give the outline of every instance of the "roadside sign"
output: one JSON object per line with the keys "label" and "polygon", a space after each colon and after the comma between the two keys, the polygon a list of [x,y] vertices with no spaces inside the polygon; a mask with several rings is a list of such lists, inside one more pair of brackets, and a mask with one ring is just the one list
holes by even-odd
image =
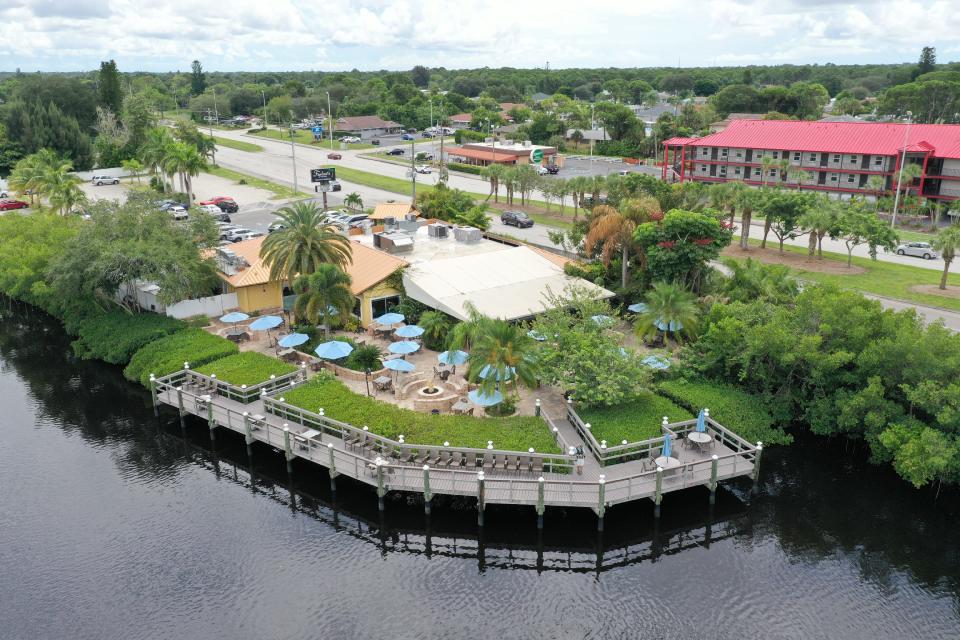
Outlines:
{"label": "roadside sign", "polygon": [[323,182],[314,186],[315,192],[319,192],[326,193],[331,192],[336,190],[331,182]]}
{"label": "roadside sign", "polygon": [[538,164],[544,159],[544,154],[542,149],[533,149],[530,154],[530,162]]}
{"label": "roadside sign", "polygon": [[311,169],[311,182],[317,183],[318,182],[327,182],[336,180],[336,169],[331,167],[329,168],[325,168]]}

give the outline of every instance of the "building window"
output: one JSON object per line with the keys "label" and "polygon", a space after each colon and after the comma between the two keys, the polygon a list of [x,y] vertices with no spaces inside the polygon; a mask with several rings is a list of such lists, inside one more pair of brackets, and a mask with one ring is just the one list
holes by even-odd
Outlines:
{"label": "building window", "polygon": [[817,154],[813,153],[812,152],[809,156],[809,161],[812,162],[816,162],[817,160]]}
{"label": "building window", "polygon": [[762,169],[760,168],[756,168],[755,171],[755,176],[759,178],[762,177]]}
{"label": "building window", "polygon": [[847,178],[847,182],[852,184],[853,183],[855,182],[856,178],[857,177],[853,174],[848,174]]}
{"label": "building window", "polygon": [[764,154],[763,150],[755,150],[754,155],[754,159],[758,159],[762,158]]}
{"label": "building window", "polygon": [[837,182],[838,180],[838,175],[834,173],[829,175],[829,180],[832,182]]}
{"label": "building window", "polygon": [[833,162],[838,163],[841,161],[841,156],[838,154],[834,154],[833,158]]}
{"label": "building window", "polygon": [[777,170],[775,169],[770,169],[768,175],[770,177],[775,177],[777,172]]}
{"label": "building window", "polygon": [[705,172],[707,171],[707,165],[699,165],[698,168],[700,171]]}
{"label": "building window", "polygon": [[735,167],[734,170],[735,175],[739,176],[741,173],[741,168],[739,167]]}
{"label": "building window", "polygon": [[801,161],[801,153],[799,152],[794,152],[793,159],[793,160],[798,162]]}
{"label": "building window", "polygon": [[724,149],[726,148],[720,150],[720,157],[722,158],[726,158],[728,155],[728,149]]}
{"label": "building window", "polygon": [[878,156],[874,158],[874,165],[878,167],[882,166],[883,164],[883,158],[882,156]]}
{"label": "building window", "polygon": [[777,151],[773,151],[772,154],[772,158],[774,159],[778,159],[779,155],[779,152]]}
{"label": "building window", "polygon": [[361,316],[361,300],[359,297],[355,297],[355,303],[351,312],[355,317],[360,318]]}
{"label": "building window", "polygon": [[400,296],[391,296],[372,300],[371,302],[373,318],[379,317],[393,310],[400,302]]}
{"label": "building window", "polygon": [[719,168],[719,175],[721,176],[725,176],[727,172],[727,166],[722,164]]}
{"label": "building window", "polygon": [[852,155],[850,156],[851,162],[856,163],[858,162],[858,156],[856,155]]}

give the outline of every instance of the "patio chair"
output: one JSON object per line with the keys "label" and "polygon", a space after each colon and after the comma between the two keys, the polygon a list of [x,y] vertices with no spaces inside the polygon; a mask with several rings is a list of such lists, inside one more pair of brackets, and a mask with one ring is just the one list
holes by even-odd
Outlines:
{"label": "patio chair", "polygon": [[416,464],[421,465],[425,464],[429,457],[430,451],[426,449],[420,449],[417,453],[415,460]]}
{"label": "patio chair", "polygon": [[497,456],[493,454],[484,454],[483,461],[482,465],[484,469],[495,469],[497,464]]}
{"label": "patio chair", "polygon": [[451,460],[450,456],[450,452],[446,450],[441,450],[439,454],[438,465],[449,466]]}
{"label": "patio chair", "polygon": [[536,474],[539,474],[543,472],[543,459],[539,457],[534,456],[531,460],[531,471]]}
{"label": "patio chair", "polygon": [[452,454],[448,462],[448,466],[458,467],[462,466],[463,462],[463,455],[461,451],[456,451],[452,453]]}
{"label": "patio chair", "polygon": [[429,456],[425,463],[432,466],[436,466],[441,458],[439,450],[431,450],[428,452]]}
{"label": "patio chair", "polygon": [[520,472],[528,472],[530,469],[530,460],[529,456],[518,456],[516,460],[517,464],[516,470]]}
{"label": "patio chair", "polygon": [[519,469],[519,461],[518,456],[504,456],[504,465],[503,467],[505,471],[515,471]]}
{"label": "patio chair", "polygon": [[477,467],[477,454],[474,452],[468,452],[466,455],[466,459],[464,464],[466,468],[471,469]]}

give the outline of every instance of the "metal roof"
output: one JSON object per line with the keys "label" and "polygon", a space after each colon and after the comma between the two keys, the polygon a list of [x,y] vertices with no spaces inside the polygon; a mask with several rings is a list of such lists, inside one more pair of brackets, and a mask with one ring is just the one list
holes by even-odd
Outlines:
{"label": "metal roof", "polygon": [[687,144],[701,146],[815,152],[884,155],[894,155],[903,150],[905,136],[908,150],[922,152],[930,150],[934,156],[944,158],[960,158],[960,125],[887,123],[759,120],[732,120],[725,130],[683,143],[677,138],[668,139],[664,144]]}

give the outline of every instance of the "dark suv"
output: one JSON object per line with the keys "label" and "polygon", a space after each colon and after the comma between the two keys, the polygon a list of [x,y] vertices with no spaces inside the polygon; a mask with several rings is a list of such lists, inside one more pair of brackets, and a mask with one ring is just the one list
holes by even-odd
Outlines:
{"label": "dark suv", "polygon": [[531,228],[535,223],[525,213],[518,211],[504,211],[501,215],[501,223],[510,226],[515,226],[519,228]]}

